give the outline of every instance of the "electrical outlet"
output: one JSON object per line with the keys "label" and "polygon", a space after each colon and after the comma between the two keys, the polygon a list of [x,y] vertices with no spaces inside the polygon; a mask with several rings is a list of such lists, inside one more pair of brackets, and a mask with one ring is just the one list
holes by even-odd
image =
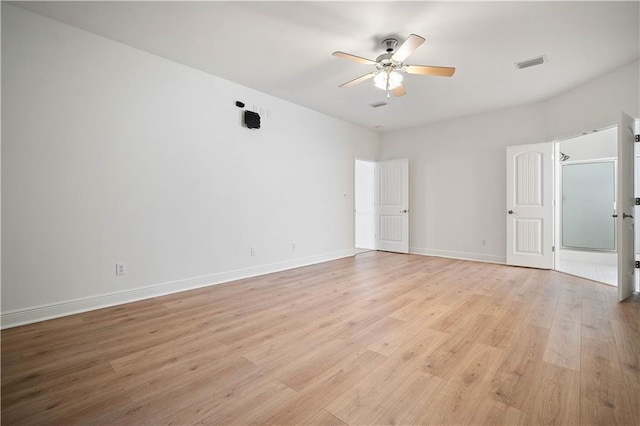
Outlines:
{"label": "electrical outlet", "polygon": [[125,275],[126,273],[126,263],[116,263],[116,275]]}
{"label": "electrical outlet", "polygon": [[481,244],[483,247],[487,245],[487,240],[483,240],[485,239],[481,240]]}
{"label": "electrical outlet", "polygon": [[250,252],[251,256],[255,256],[256,252],[256,251],[255,247],[251,247],[250,250]]}

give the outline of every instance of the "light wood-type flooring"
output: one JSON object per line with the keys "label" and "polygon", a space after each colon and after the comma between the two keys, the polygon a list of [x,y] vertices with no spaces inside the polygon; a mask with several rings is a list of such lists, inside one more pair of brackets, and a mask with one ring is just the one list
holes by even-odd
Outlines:
{"label": "light wood-type flooring", "polygon": [[640,312],[638,299],[617,304],[615,288],[556,272],[448,259],[377,252],[368,252],[349,258],[10,329],[2,331],[2,424],[102,424],[106,425],[171,424],[444,424],[543,424],[586,425],[640,424]]}

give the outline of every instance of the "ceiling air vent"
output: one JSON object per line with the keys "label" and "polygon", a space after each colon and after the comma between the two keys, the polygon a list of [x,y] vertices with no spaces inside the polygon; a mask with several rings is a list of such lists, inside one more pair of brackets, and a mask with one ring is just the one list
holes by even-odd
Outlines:
{"label": "ceiling air vent", "polygon": [[377,102],[370,104],[371,107],[376,108],[381,107],[387,105],[387,103],[383,101],[379,101],[381,102]]}
{"label": "ceiling air vent", "polygon": [[546,56],[542,56],[531,59],[515,63],[516,68],[521,69],[523,69],[543,64],[547,61]]}

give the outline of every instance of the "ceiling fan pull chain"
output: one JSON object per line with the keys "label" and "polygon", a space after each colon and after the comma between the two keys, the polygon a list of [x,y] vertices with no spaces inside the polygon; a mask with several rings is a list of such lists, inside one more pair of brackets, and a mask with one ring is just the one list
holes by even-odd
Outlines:
{"label": "ceiling fan pull chain", "polygon": [[386,82],[386,88],[387,94],[389,94],[390,88],[390,69],[387,67],[385,70],[387,75]]}

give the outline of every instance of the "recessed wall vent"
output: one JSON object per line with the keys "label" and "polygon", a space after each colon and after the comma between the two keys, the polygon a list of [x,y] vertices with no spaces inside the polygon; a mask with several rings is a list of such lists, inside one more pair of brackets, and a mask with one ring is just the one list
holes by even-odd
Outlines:
{"label": "recessed wall vent", "polygon": [[519,69],[523,69],[543,64],[543,63],[547,62],[547,59],[545,55],[531,59],[515,63],[516,68]]}
{"label": "recessed wall vent", "polygon": [[380,102],[377,102],[370,104],[371,107],[376,108],[381,107],[387,105],[387,103],[383,101],[378,101]]}

